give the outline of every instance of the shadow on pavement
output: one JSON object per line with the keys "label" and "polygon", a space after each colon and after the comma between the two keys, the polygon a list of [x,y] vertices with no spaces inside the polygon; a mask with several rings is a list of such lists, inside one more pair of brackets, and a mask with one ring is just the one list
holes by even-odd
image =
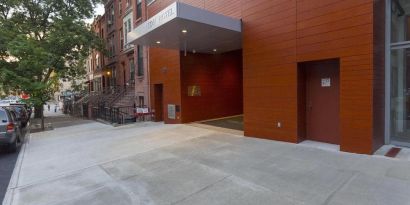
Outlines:
{"label": "shadow on pavement", "polygon": [[[94,121],[78,118],[72,117],[68,115],[62,115],[60,116],[55,116],[45,117],[44,121],[45,121],[45,131],[52,130],[56,128],[68,127],[83,124],[90,123]],[[41,119],[32,119],[30,129],[32,134],[33,133],[44,131],[41,129]]]}

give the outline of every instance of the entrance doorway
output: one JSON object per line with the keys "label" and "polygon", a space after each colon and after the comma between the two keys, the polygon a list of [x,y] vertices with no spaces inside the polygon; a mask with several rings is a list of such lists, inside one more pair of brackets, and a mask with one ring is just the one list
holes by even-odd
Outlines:
{"label": "entrance doorway", "polygon": [[163,84],[155,84],[154,87],[154,94],[155,112],[155,121],[160,122],[164,120],[163,109]]}
{"label": "entrance doorway", "polygon": [[339,93],[340,86],[339,85],[339,73],[340,63],[338,59],[333,59],[331,60],[327,60],[301,63],[298,65],[299,85],[298,89],[299,109],[299,136],[303,139],[335,144],[340,144]]}

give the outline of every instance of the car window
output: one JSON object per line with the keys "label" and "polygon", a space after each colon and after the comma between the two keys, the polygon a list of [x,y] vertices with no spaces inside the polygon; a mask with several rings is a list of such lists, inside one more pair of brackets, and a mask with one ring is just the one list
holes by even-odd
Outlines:
{"label": "car window", "polygon": [[11,115],[12,121],[15,122],[17,118],[15,113],[12,111],[11,113],[10,111]]}
{"label": "car window", "polygon": [[3,120],[8,121],[7,114],[4,110],[0,110],[0,124]]}

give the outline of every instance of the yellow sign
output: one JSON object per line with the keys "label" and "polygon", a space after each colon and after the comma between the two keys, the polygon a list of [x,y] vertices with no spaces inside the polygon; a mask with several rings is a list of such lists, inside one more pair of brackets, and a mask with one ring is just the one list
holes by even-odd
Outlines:
{"label": "yellow sign", "polygon": [[188,86],[188,96],[201,96],[201,91],[200,86]]}

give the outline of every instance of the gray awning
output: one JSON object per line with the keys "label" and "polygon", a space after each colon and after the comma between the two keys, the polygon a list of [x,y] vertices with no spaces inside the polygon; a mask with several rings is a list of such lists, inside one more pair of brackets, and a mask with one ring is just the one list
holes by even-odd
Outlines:
{"label": "gray awning", "polygon": [[190,52],[207,53],[212,53],[216,52],[220,53],[235,50],[241,49],[242,45],[241,38],[241,33],[242,27],[241,20],[210,12],[209,11],[178,2],[175,2],[145,22],[129,33],[127,37],[130,43],[135,44],[156,47],[175,49],[183,51],[186,50]]}

